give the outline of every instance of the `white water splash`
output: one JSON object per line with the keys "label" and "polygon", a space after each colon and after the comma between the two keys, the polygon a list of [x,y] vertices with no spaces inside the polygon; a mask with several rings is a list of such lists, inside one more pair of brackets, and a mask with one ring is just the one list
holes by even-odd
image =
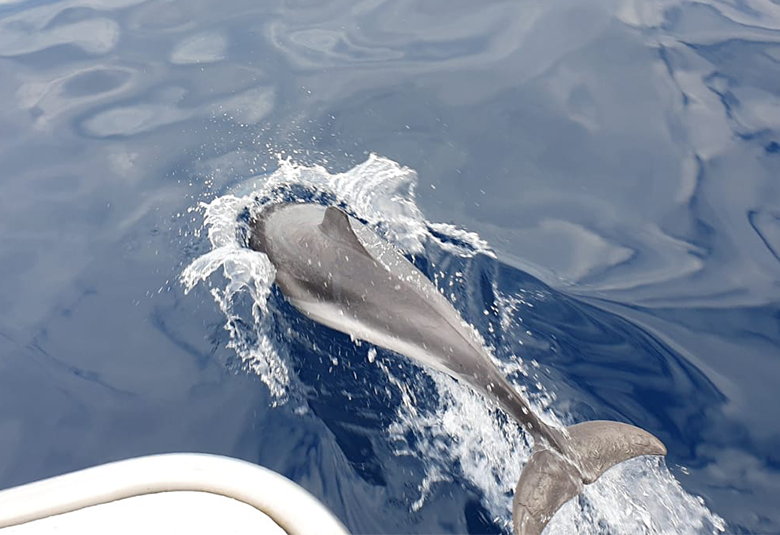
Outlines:
{"label": "white water splash", "polygon": [[279,169],[269,176],[253,179],[233,189],[233,193],[255,198],[267,197],[272,201],[281,199],[280,189],[293,186],[304,187],[316,201],[331,196],[344,205],[353,216],[363,220],[386,239],[406,253],[417,254],[423,252],[425,243],[431,241],[456,254],[468,257],[479,253],[495,256],[488,244],[475,233],[447,224],[427,222],[415,202],[416,172],[393,161],[372,153],[366,161],[343,173],[331,174],[321,166],[300,166],[288,159],[280,160]]}
{"label": "white water splash", "polygon": [[[517,424],[486,404],[476,393],[443,375],[432,372],[440,403],[432,411],[426,412],[410,403],[402,403],[395,422],[389,429],[391,437],[400,445],[395,453],[426,459],[426,477],[420,485],[420,496],[411,506],[419,509],[432,491],[430,482],[451,480],[456,475],[465,478],[481,492],[483,504],[495,522],[511,533],[511,507],[513,492],[522,470],[532,453],[532,445]],[[624,462],[607,471],[594,483],[587,486],[581,495],[565,504],[555,515],[545,531],[547,535],[562,534],[684,534],[725,532],[725,521],[707,509],[702,499],[688,494],[667,468],[663,460],[656,457],[641,457]],[[543,391],[539,396],[527,396],[535,412],[543,415],[548,423],[561,425],[561,421],[545,406],[549,400]]]}
{"label": "white water splash", "polygon": [[[289,383],[288,367],[277,351],[270,337],[271,327],[268,323],[267,300],[275,275],[275,269],[266,256],[241,246],[238,241],[239,229],[239,215],[252,204],[251,199],[227,195],[202,206],[205,211],[205,222],[212,247],[210,252],[194,260],[181,274],[181,280],[187,294],[198,283],[206,280],[220,268],[227,283],[223,289],[211,287],[210,293],[227,319],[225,327],[230,336],[229,348],[233,349],[249,369],[256,373],[268,387],[276,402],[283,400]],[[234,310],[237,295],[242,292],[248,292],[252,300],[253,333],[245,333],[242,329],[242,319]]]}
{"label": "white water splash", "polygon": [[[426,222],[415,202],[416,172],[387,159],[372,154],[365,162],[344,173],[330,174],[321,166],[305,167],[284,159],[273,174],[252,179],[234,188],[231,193],[202,206],[212,251],[194,260],[180,276],[187,292],[221,268],[227,285],[222,289],[212,288],[211,294],[227,318],[225,328],[231,333],[229,346],[263,379],[277,402],[282,402],[290,382],[288,367],[272,340],[268,299],[275,272],[265,255],[247,249],[241,241],[241,213],[255,213],[263,204],[279,201],[290,195],[291,188],[302,188],[307,197],[299,200],[338,202],[401,250],[412,255],[422,253],[426,244],[440,248],[455,256],[467,259],[479,253],[494,256],[487,243],[475,234],[449,225]],[[499,525],[511,532],[511,499],[518,477],[533,450],[521,428],[478,395],[442,374],[431,372],[440,402],[430,410],[419,405],[410,386],[395,378],[389,368],[376,361],[402,396],[402,403],[388,433],[397,446],[396,455],[412,455],[425,461],[426,475],[420,485],[420,495],[409,508],[419,510],[438,482],[463,477],[481,492],[484,505]],[[545,533],[694,533],[724,531],[724,521],[709,511],[700,499],[687,494],[661,460],[644,458],[623,463],[604,474],[578,498],[570,501],[554,517]],[[520,387],[534,408],[548,423],[563,425],[549,407],[555,395],[538,386],[532,394]],[[534,306],[523,298],[499,297],[498,317],[502,328],[507,328],[512,314],[503,307]],[[241,322],[234,307],[238,294],[248,292],[253,302],[251,327]],[[512,362],[497,362],[506,373],[530,375],[519,357]],[[369,348],[369,361],[374,361],[377,354]]]}
{"label": "white water splash", "polygon": [[428,228],[441,235],[445,235],[451,239],[456,240],[469,246],[465,248],[454,245],[448,241],[439,241],[440,246],[449,252],[468,258],[478,254],[484,254],[493,258],[497,257],[486,241],[479,237],[477,233],[464,230],[447,223],[429,223]]}

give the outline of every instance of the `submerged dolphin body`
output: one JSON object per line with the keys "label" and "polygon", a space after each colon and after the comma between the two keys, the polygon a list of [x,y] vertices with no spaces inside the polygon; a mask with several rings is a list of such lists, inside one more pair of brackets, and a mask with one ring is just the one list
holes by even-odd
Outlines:
{"label": "submerged dolphin body", "polygon": [[561,506],[615,464],[640,455],[666,455],[666,448],[656,437],[636,427],[618,422],[596,421],[577,424],[561,430],[548,426],[532,410],[526,401],[509,383],[493,362],[474,332],[431,282],[406,259],[364,225],[336,208],[309,204],[277,204],[264,208],[253,221],[249,244],[252,249],[265,253],[276,268],[276,283],[293,306],[312,319],[331,328],[407,356],[464,382],[497,404],[534,437],[534,453],[524,469],[517,484],[513,505],[513,525],[516,534],[539,534]]}

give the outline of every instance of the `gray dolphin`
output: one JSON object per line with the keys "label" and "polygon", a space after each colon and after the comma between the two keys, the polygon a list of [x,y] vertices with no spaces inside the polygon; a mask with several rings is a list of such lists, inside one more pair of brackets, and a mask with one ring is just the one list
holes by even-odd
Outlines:
{"label": "gray dolphin", "polygon": [[493,362],[473,330],[431,282],[405,258],[367,227],[337,208],[310,204],[276,204],[265,207],[251,222],[250,247],[267,255],[277,271],[275,282],[292,305],[308,317],[333,329],[402,354],[464,382],[497,404],[521,425],[534,438],[534,453],[522,472],[516,487],[513,504],[513,526],[516,534],[539,534],[561,506],[615,464],[640,455],[666,455],[666,448],[655,436],[636,427],[618,422],[590,421],[559,429],[546,425],[532,410],[525,399],[513,388]]}

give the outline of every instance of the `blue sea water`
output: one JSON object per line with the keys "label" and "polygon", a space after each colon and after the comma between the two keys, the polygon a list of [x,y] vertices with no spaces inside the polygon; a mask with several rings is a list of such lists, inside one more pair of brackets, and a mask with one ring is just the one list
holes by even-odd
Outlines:
{"label": "blue sea water", "polygon": [[421,1],[0,0],[0,488],[131,456],[170,451],[201,451],[236,456],[271,468],[298,482],[323,501],[355,533],[509,533],[511,493],[531,448],[520,429],[465,387],[396,355],[318,326],[292,309],[271,283],[274,272],[264,256],[246,249],[246,220],[263,203],[280,198],[340,204],[409,256],[478,331],[498,363],[547,421],[564,424],[597,418],[627,421],[655,433],[669,448],[667,459],[637,459],[613,469],[555,515],[548,533],[780,533],[780,395],[780,6],[770,0],[704,1],[669,0]]}

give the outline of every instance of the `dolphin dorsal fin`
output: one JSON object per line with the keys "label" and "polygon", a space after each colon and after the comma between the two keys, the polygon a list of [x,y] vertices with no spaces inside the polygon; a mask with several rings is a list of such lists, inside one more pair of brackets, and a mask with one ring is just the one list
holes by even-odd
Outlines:
{"label": "dolphin dorsal fin", "polygon": [[332,237],[340,237],[346,234],[353,234],[353,233],[347,214],[341,210],[332,206],[328,206],[320,226],[322,230]]}
{"label": "dolphin dorsal fin", "polygon": [[331,206],[326,209],[322,222],[319,225],[325,235],[333,239],[348,243],[359,252],[368,256],[372,256],[366,250],[355,234],[350,223],[348,215],[345,212],[338,208]]}

